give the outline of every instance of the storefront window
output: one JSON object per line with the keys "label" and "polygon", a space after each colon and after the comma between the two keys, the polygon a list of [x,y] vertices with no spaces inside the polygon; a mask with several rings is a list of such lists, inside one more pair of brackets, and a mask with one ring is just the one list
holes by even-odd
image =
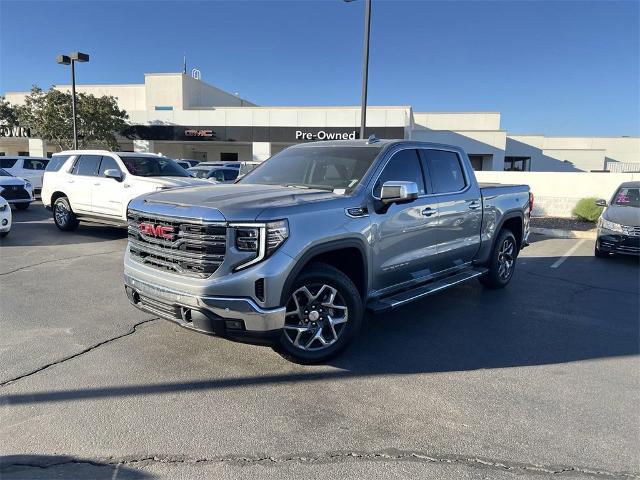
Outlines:
{"label": "storefront window", "polygon": [[530,171],[530,157],[524,157],[506,156],[504,162],[504,171]]}

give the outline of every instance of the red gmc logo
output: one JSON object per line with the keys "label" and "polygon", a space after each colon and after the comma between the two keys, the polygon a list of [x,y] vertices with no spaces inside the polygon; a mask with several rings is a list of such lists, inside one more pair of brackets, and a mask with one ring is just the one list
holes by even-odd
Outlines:
{"label": "red gmc logo", "polygon": [[139,223],[139,230],[141,234],[173,240],[174,236],[174,228],[170,226],[155,225],[148,223]]}

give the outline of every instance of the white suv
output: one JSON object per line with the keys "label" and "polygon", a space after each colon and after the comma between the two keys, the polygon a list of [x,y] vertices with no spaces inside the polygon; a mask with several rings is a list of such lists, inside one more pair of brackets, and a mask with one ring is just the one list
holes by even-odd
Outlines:
{"label": "white suv", "polygon": [[42,187],[43,175],[49,160],[48,158],[36,157],[10,156],[2,156],[0,159],[0,168],[2,168],[9,173],[14,176],[26,179],[32,184],[35,191],[38,192]]}
{"label": "white suv", "polygon": [[52,210],[55,225],[62,230],[74,230],[78,225],[80,220],[111,224],[126,224],[127,206],[132,199],[143,194],[170,188],[198,185],[212,185],[208,182],[193,178],[172,159],[153,154],[126,152],[111,152],[99,150],[78,150],[61,152],[53,156],[45,171],[42,190],[42,200],[45,207]]}

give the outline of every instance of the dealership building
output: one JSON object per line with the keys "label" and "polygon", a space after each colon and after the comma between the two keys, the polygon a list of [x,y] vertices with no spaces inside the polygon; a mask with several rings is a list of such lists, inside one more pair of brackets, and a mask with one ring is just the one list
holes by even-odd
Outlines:
{"label": "dealership building", "polygon": [[[130,126],[119,138],[121,150],[160,153],[171,157],[213,161],[226,160],[263,160],[293,144],[319,140],[359,138],[360,108],[355,106],[260,106],[183,73],[146,73],[142,84],[78,85],[76,91],[97,95],[111,95],[117,98],[119,106],[128,112]],[[475,170],[517,170],[570,172],[606,170],[616,172],[640,171],[640,137],[558,137],[539,134],[512,134],[501,128],[501,115],[497,112],[450,113],[416,112],[408,105],[395,106],[368,106],[367,111],[367,135],[374,134],[380,138],[401,138],[457,145],[467,150]],[[29,129],[20,127],[10,128],[0,126],[0,155],[21,155],[48,156],[58,150],[53,144],[31,136]],[[28,92],[6,92],[5,99],[16,106],[22,104]],[[56,86],[61,90],[69,90],[70,86]]]}

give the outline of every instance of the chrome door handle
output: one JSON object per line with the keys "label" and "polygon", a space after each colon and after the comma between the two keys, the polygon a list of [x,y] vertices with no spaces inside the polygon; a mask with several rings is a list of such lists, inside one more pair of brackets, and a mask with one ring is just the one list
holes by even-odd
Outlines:
{"label": "chrome door handle", "polygon": [[468,205],[469,209],[475,210],[481,207],[480,203],[478,201],[473,201]]}
{"label": "chrome door handle", "polygon": [[437,212],[437,210],[430,207],[426,207],[428,208],[423,209],[421,213],[424,216],[429,217],[433,215]]}
{"label": "chrome door handle", "polygon": [[92,185],[96,186],[100,186],[102,184],[100,183],[95,183]]}
{"label": "chrome door handle", "polygon": [[66,182],[70,183],[74,183],[74,180],[70,179]]}

